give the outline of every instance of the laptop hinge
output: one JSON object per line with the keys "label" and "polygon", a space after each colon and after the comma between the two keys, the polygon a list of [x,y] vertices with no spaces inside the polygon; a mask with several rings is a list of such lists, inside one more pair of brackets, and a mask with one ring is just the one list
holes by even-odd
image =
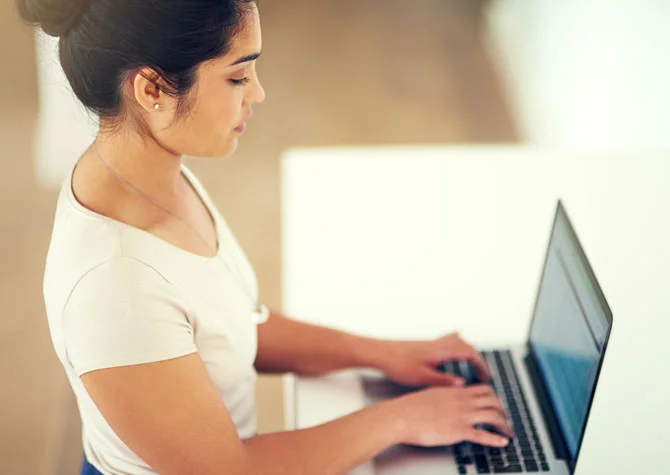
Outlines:
{"label": "laptop hinge", "polygon": [[552,443],[555,457],[566,461],[572,474],[574,467],[574,462],[570,457],[564,437],[544,383],[530,345],[527,346],[528,351],[524,359],[525,364],[534,388],[536,397],[546,423],[546,427]]}

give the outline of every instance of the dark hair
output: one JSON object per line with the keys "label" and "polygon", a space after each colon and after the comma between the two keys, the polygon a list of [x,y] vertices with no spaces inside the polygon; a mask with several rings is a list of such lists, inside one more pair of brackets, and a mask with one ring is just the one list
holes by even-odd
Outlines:
{"label": "dark hair", "polygon": [[59,37],[59,54],[61,65],[74,92],[83,105],[102,119],[118,119],[124,111],[120,85],[130,73],[144,66],[153,69],[166,84],[160,87],[162,92],[179,98],[177,116],[188,111],[188,104],[184,99],[195,83],[197,67],[200,63],[226,54],[230,49],[233,38],[240,32],[245,14],[255,2],[251,0],[16,0],[21,17],[33,25],[39,25],[49,35]]}

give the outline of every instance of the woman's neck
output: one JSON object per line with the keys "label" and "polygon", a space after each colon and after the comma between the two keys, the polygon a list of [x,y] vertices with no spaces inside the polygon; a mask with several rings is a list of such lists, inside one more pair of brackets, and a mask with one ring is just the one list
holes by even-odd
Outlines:
{"label": "woman's neck", "polygon": [[168,206],[180,198],[183,187],[183,180],[181,174],[182,156],[167,150],[153,139],[142,140],[138,135],[129,133],[117,132],[113,134],[101,131],[96,138],[95,147],[92,145],[89,151],[92,157],[111,179],[119,181],[100,161],[101,159],[120,176],[134,186],[160,203]]}

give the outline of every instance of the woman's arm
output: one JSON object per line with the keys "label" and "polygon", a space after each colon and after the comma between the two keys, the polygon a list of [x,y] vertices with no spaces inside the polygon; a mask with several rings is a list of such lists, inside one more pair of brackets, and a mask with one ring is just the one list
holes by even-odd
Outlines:
{"label": "woman's arm", "polygon": [[437,385],[463,385],[463,379],[439,370],[442,361],[465,360],[472,363],[481,381],[486,383],[490,378],[490,372],[484,359],[476,349],[461,338],[458,333],[452,333],[430,340],[418,341],[382,340],[362,337],[329,328],[298,322],[276,312],[272,312],[267,322],[258,326],[258,348],[255,366],[259,372],[293,372],[301,374],[316,375],[339,369],[362,367],[376,368],[384,372],[388,378],[399,383],[414,386]]}
{"label": "woman's arm", "polygon": [[267,322],[258,326],[258,348],[255,366],[258,371],[267,373],[290,372],[309,375],[316,375],[339,369],[362,367],[379,367],[384,354],[384,341],[370,338],[366,338],[330,328],[299,322],[289,318],[273,310]]}
{"label": "woman's arm", "polygon": [[234,423],[213,384],[198,353],[159,362],[95,370],[82,375],[81,379],[93,401],[119,438],[135,453],[161,475],[324,475],[344,473],[367,460],[391,445],[403,442],[425,445],[450,444],[466,439],[489,445],[504,445],[500,437],[474,428],[474,424],[493,424],[502,431],[509,432],[500,404],[489,387],[450,388],[432,388],[370,406],[346,417],[313,428],[263,435],[244,440],[239,439]]}
{"label": "woman's arm", "polygon": [[241,440],[226,407],[210,379],[198,354],[192,354],[187,356],[159,362],[98,370],[82,375],[81,379],[97,407],[121,440],[157,472],[163,475],[321,474],[342,473],[402,439],[398,421],[384,405],[372,406],[342,419],[314,428]]}

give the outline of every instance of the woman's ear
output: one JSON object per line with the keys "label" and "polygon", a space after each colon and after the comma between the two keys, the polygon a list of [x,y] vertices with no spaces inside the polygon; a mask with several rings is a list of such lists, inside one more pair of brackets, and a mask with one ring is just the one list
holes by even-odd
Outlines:
{"label": "woman's ear", "polygon": [[[156,73],[153,69],[147,68],[141,68],[132,79],[134,97],[138,104],[146,111],[155,111],[166,105],[161,103],[165,97],[159,86],[161,80],[160,75]],[[159,107],[155,107],[157,103]]]}

